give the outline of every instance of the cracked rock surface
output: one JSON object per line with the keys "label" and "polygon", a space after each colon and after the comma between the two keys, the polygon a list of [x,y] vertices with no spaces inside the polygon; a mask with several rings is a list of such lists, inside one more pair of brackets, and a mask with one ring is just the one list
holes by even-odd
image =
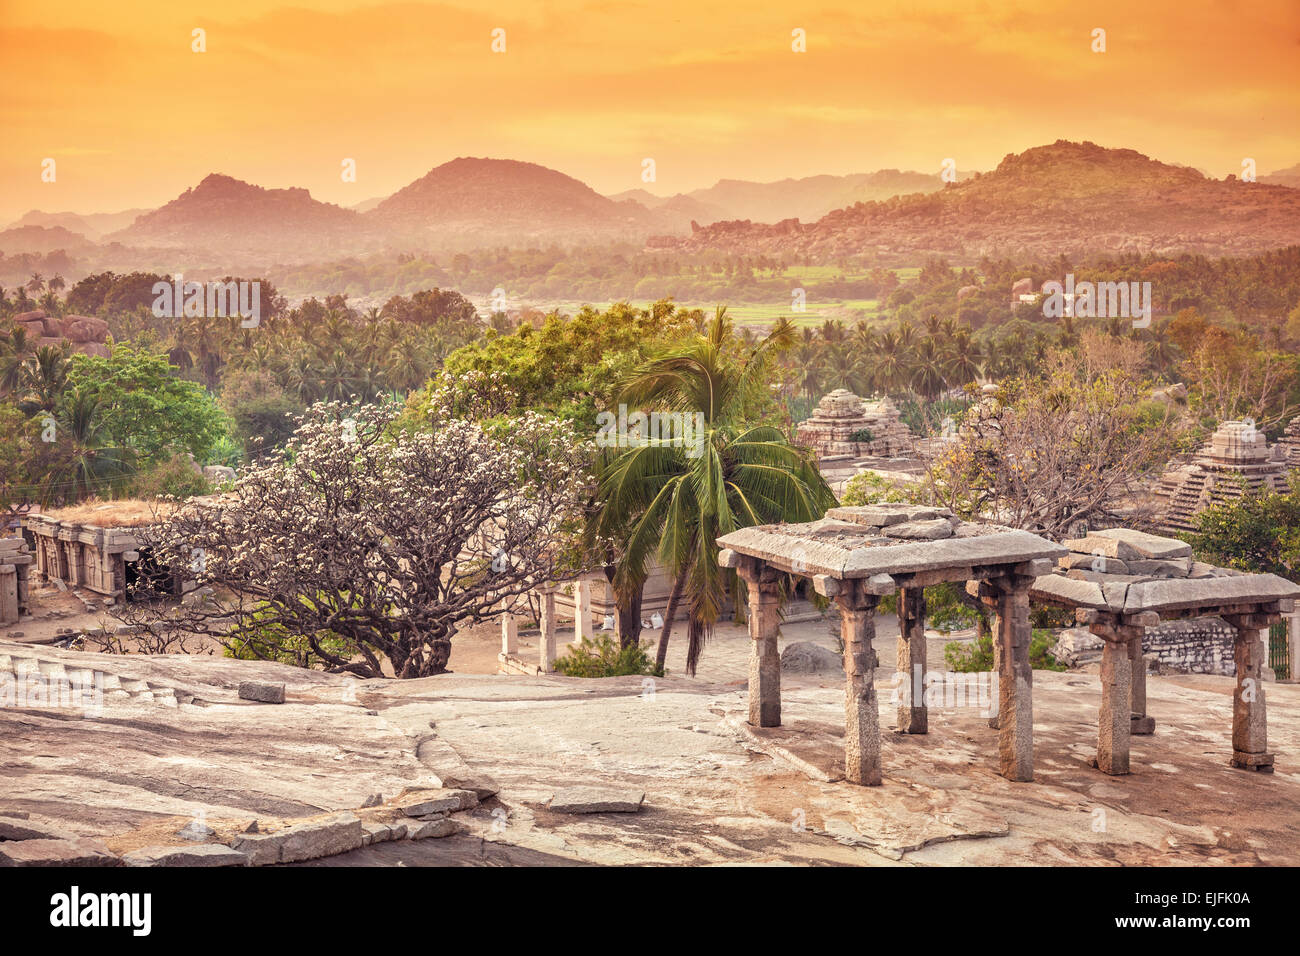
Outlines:
{"label": "cracked rock surface", "polygon": [[[195,702],[171,705],[129,696],[111,698],[96,714],[56,707],[0,707],[0,814],[15,828],[94,839],[119,856],[154,857],[185,843],[174,834],[195,819],[224,836],[353,813],[368,845],[291,865],[549,864],[554,865],[767,863],[878,865],[973,864],[1300,864],[1300,685],[1268,685],[1270,749],[1277,753],[1277,772],[1269,776],[1230,769],[1232,678],[1210,676],[1150,677],[1148,694],[1157,733],[1133,739],[1133,774],[1110,778],[1087,766],[1096,746],[1099,686],[1096,672],[1034,672],[1035,782],[1011,783],[997,774],[997,733],[975,709],[932,707],[927,736],[895,733],[889,668],[878,672],[884,784],[870,789],[842,781],[843,681],[835,673],[783,674],[783,727],[759,731],[745,724],[745,683],[667,676],[647,686],[640,677],[602,679],[453,674],[411,681],[350,679],[271,664],[206,657],[122,658],[27,647],[21,650],[69,668],[91,667],[178,689]],[[455,793],[454,825],[428,820],[443,837],[414,841],[380,833],[403,805],[449,805]],[[548,806],[555,794],[574,788],[645,795],[638,812],[561,813]],[[286,703],[268,705],[239,700],[238,686],[248,680],[286,684]],[[375,793],[384,795],[387,808],[360,809]]]}

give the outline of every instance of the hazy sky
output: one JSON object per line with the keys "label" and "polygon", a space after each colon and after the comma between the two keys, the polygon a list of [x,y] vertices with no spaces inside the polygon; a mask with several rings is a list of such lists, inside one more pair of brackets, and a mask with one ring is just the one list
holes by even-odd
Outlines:
{"label": "hazy sky", "polygon": [[[1300,0],[1032,0],[986,3],[975,0],[830,0],[782,3],[769,0],[656,0],[652,2],[504,0],[430,4],[330,0],[285,4],[248,2],[0,0],[0,123],[0,216],[6,221],[29,209],[97,211],[160,205],[215,170],[268,187],[305,186],[319,199],[345,204],[388,194],[443,162],[462,155],[525,159],[560,169],[607,193],[644,185],[661,195],[706,186],[721,178],[769,179],[894,167],[937,171],[946,156],[961,169],[990,169],[1007,153],[1064,138],[1132,148],[1222,176],[1253,156],[1261,174],[1300,162]],[[357,183],[340,181],[342,159],[356,159]],[[41,161],[56,159],[57,182],[41,182]],[[656,160],[657,182],[642,184],[641,162]],[[1105,28],[1107,52],[1092,53],[1092,30]],[[206,29],[206,53],[190,51],[195,27]],[[791,51],[793,29],[806,30],[807,53]],[[506,52],[491,52],[492,29],[506,30]]]}

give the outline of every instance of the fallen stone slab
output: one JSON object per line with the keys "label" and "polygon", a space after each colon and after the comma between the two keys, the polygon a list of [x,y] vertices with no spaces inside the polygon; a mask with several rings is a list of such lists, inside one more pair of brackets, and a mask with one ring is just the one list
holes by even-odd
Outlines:
{"label": "fallen stone slab", "polygon": [[273,683],[254,681],[244,681],[239,684],[238,691],[238,696],[242,699],[259,702],[280,704],[284,703],[286,687],[285,683]]}
{"label": "fallen stone slab", "polygon": [[150,846],[123,854],[123,863],[130,867],[220,867],[248,865],[248,856],[221,844],[203,844],[205,845],[183,847],[175,846]]}
{"label": "fallen stone slab", "polygon": [[1188,577],[1192,568],[1192,557],[1173,559],[1145,559],[1128,563],[1131,574],[1148,575],[1167,578],[1181,578]]}
{"label": "fallen stone slab", "polygon": [[407,825],[409,839],[416,840],[431,838],[440,838],[448,836],[461,831],[461,826],[448,817],[428,821]]}
{"label": "fallen stone slab", "polygon": [[639,812],[642,808],[645,795],[643,791],[629,791],[590,787],[575,787],[557,791],[550,800],[548,808],[556,812],[575,814],[615,812]]}
{"label": "fallen stone slab", "polygon": [[0,841],[13,841],[39,839],[78,840],[77,835],[56,828],[38,824],[29,823],[26,818],[17,818],[7,815],[0,817]]}
{"label": "fallen stone slab", "polygon": [[396,828],[393,824],[363,822],[363,845],[368,846],[377,843],[391,841],[405,836],[405,826],[401,824],[401,837],[396,835]]}
{"label": "fallen stone slab", "polygon": [[245,835],[237,838],[230,844],[231,848],[248,856],[250,865],[256,866],[303,861],[350,851],[364,845],[364,832],[361,819],[351,813],[334,818],[297,824],[275,833]]}
{"label": "fallen stone slab", "polygon": [[882,532],[886,537],[913,540],[937,540],[949,538],[953,535],[954,531],[952,524],[944,518],[936,518],[929,520],[908,521],[884,528]]}
{"label": "fallen stone slab", "polygon": [[1069,539],[1062,542],[1063,546],[1072,552],[1117,559],[1125,562],[1142,559],[1144,555],[1126,541],[1093,533],[1079,539]]}
{"label": "fallen stone slab", "polygon": [[1111,558],[1090,554],[1073,552],[1058,562],[1059,566],[1064,569],[1084,569],[1104,573],[1125,574],[1132,573],[1132,567],[1128,563],[1115,558]]}
{"label": "fallen stone slab", "polygon": [[122,860],[114,854],[102,842],[89,838],[69,839],[32,839],[0,843],[0,867],[113,867],[122,865]]}
{"label": "fallen stone slab", "polygon": [[1123,542],[1137,552],[1142,558],[1164,560],[1191,558],[1192,550],[1190,545],[1179,539],[1160,536],[1125,528],[1115,528],[1091,532],[1087,537],[1091,539],[1096,537],[1107,538]]}
{"label": "fallen stone slab", "polygon": [[421,817],[431,814],[452,812],[469,809],[477,806],[479,801],[476,792],[464,789],[433,790],[415,791],[402,795],[400,808],[405,815],[411,817]]}

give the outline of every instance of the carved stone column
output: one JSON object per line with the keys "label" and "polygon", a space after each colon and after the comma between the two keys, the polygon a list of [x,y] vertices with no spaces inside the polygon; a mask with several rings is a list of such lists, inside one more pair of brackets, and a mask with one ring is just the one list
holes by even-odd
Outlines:
{"label": "carved stone column", "polygon": [[874,787],[881,783],[881,759],[878,703],[874,683],[876,656],[872,645],[875,635],[875,613],[880,599],[879,595],[868,593],[864,581],[845,582],[843,592],[836,599],[841,612],[846,683],[845,771],[847,782]]}
{"label": "carved stone column", "polygon": [[1235,628],[1234,655],[1236,682],[1234,689],[1232,742],[1233,746],[1232,766],[1264,772],[1273,772],[1274,755],[1268,752],[1266,706],[1262,673],[1266,662],[1264,645],[1259,631],[1269,628],[1276,616],[1264,614],[1242,615],[1224,615],[1223,619]]}
{"label": "carved stone column", "polygon": [[926,608],[923,587],[905,587],[898,592],[899,635],[897,647],[897,665],[901,692],[897,715],[897,726],[901,732],[909,734],[925,734],[928,730],[928,715],[924,697],[924,680],[927,663],[925,628]]}

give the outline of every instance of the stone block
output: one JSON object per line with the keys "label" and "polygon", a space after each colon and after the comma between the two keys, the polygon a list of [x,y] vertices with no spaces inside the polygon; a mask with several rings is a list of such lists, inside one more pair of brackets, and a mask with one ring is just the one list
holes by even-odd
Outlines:
{"label": "stone block", "polygon": [[1139,560],[1145,556],[1126,542],[1115,538],[1100,536],[1093,532],[1083,538],[1066,540],[1061,543],[1072,552],[1089,555],[1118,559],[1122,561]]}
{"label": "stone block", "polygon": [[197,846],[182,847],[174,846],[152,846],[125,853],[122,859],[124,864],[131,867],[214,867],[247,866],[249,862],[247,855],[220,844],[205,844]]}
{"label": "stone block", "polygon": [[122,860],[114,854],[100,841],[88,838],[67,839],[34,839],[0,842],[0,867],[113,867],[122,865]]}
{"label": "stone block", "polygon": [[275,833],[243,835],[231,842],[231,848],[248,856],[250,865],[255,866],[302,861],[346,852],[364,845],[364,833],[361,820],[351,813],[334,818],[297,824]]}
{"label": "stone block", "polygon": [[1134,550],[1140,558],[1164,560],[1192,558],[1192,547],[1179,539],[1160,536],[1125,528],[1117,528],[1091,532],[1086,538],[1107,538],[1122,542]]}
{"label": "stone block", "polygon": [[417,825],[407,824],[408,839],[415,840],[446,837],[458,832],[462,829],[459,824],[448,817],[444,817],[439,819],[422,822]]}
{"label": "stone block", "polygon": [[241,699],[259,702],[280,704],[285,702],[286,685],[282,683],[274,683],[254,681],[244,681],[239,684],[238,695]]}
{"label": "stone block", "polygon": [[950,522],[943,518],[935,518],[931,520],[908,521],[884,528],[882,533],[887,537],[908,540],[924,540],[931,541],[944,539],[952,537],[954,530]]}
{"label": "stone block", "polygon": [[478,803],[478,795],[469,789],[445,789],[417,791],[403,795],[401,809],[404,814],[411,817],[418,817],[438,813],[454,812],[474,808]]}

